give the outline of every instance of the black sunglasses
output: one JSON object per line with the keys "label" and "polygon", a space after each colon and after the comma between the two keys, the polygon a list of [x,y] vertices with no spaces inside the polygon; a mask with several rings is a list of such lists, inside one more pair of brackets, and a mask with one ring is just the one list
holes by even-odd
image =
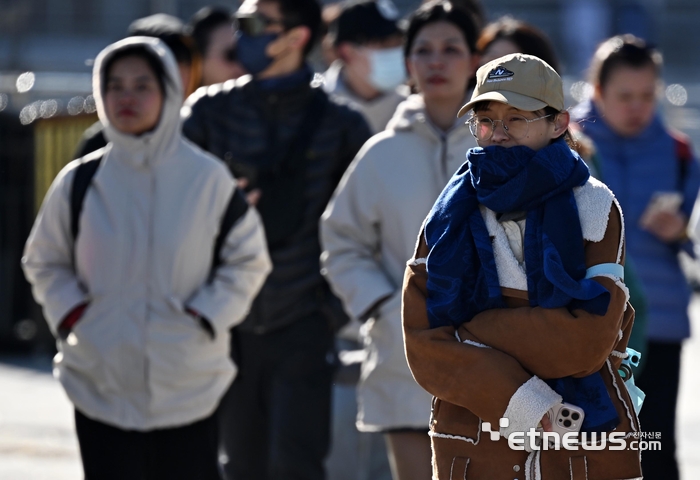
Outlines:
{"label": "black sunglasses", "polygon": [[252,36],[258,36],[264,34],[266,29],[270,26],[279,25],[285,26],[285,22],[281,20],[275,20],[258,13],[251,14],[238,14],[236,17],[236,28],[247,35]]}

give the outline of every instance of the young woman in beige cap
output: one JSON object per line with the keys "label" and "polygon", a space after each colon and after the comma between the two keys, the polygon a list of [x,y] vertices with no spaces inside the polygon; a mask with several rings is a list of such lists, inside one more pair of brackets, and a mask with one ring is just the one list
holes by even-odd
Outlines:
{"label": "young woman in beige cap", "polygon": [[624,234],[622,214],[609,188],[590,177],[587,167],[567,143],[569,116],[564,107],[561,78],[551,67],[537,57],[515,53],[495,60],[478,69],[476,91],[458,115],[474,111],[467,122],[480,147],[469,150],[466,162],[447,185],[423,225],[414,256],[407,265],[403,291],[403,316],[406,352],[410,368],[418,383],[435,396],[429,428],[433,450],[433,477],[437,479],[629,479],[641,477],[639,452],[632,447],[640,428],[632,401],[618,370],[623,361],[634,315],[623,280]]}

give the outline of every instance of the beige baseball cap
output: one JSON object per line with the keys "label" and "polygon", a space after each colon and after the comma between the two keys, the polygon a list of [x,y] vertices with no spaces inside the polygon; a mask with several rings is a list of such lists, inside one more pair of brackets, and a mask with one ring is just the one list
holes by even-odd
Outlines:
{"label": "beige baseball cap", "polygon": [[504,103],[524,111],[536,111],[548,106],[552,107],[559,111],[564,110],[564,99],[562,81],[558,73],[547,63],[535,56],[516,53],[495,59],[479,68],[477,72],[477,83],[470,101],[459,110],[458,117],[465,115],[477,103],[483,101],[494,101]]}

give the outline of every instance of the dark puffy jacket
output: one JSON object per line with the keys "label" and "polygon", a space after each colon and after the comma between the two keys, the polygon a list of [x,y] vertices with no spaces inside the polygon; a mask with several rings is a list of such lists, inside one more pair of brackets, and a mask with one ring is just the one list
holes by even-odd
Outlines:
{"label": "dark puffy jacket", "polygon": [[[322,118],[303,159],[298,157],[295,163],[304,163],[301,177],[297,165],[279,165],[295,139],[300,133],[313,95],[325,95],[320,88],[306,84],[287,90],[262,90],[257,82],[247,76],[237,80],[199,89],[187,101],[183,109],[183,133],[196,144],[224,160],[236,176],[248,178],[262,190],[262,198],[258,206],[265,223],[273,269],[241,328],[248,331],[263,333],[289,324],[310,315],[329,312],[329,304],[339,307],[320,273],[319,220],[342,175],[360,148],[372,134],[361,114],[329,98],[324,103]],[[278,183],[263,183],[271,175],[278,175]],[[296,203],[299,218],[290,225],[290,216],[294,216]],[[276,226],[287,223],[281,230]],[[330,310],[341,313],[336,307]]]}

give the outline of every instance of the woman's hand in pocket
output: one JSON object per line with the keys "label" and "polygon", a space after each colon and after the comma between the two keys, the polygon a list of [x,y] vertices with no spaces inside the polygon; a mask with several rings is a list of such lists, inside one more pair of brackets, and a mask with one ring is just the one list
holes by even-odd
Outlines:
{"label": "woman's hand in pocket", "polygon": [[61,339],[65,340],[71,332],[76,323],[81,319],[85,311],[89,304],[88,303],[84,303],[77,306],[67,314],[60,324],[57,330],[58,334]]}
{"label": "woman's hand in pocket", "polygon": [[194,318],[199,324],[208,334],[212,340],[215,338],[216,334],[214,329],[210,321],[205,317],[195,310],[189,307],[186,307],[185,310],[186,313]]}

